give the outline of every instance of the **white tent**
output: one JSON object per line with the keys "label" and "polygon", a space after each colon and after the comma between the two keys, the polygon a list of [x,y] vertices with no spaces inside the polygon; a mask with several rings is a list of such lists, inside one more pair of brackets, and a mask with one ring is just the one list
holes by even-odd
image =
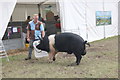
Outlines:
{"label": "white tent", "polygon": [[[93,41],[109,37],[113,36],[118,35],[118,0],[117,1],[115,0],[59,0],[60,10],[61,19],[62,23],[62,32],[71,32],[81,35],[84,39],[89,41]],[[111,15],[111,24],[107,25],[104,25],[96,26],[96,16],[97,16],[96,12],[99,12],[99,14],[103,12],[103,13],[104,15],[105,13],[104,12],[108,12],[106,14],[109,14]],[[104,17],[106,17],[105,15]]]}
{"label": "white tent", "polygon": [[[105,37],[110,37],[116,35],[118,35],[118,0],[85,0],[57,0],[59,3],[60,12],[60,16],[62,24],[62,32],[72,32],[78,34],[84,38],[85,40],[92,41],[102,39]],[[0,0],[0,23],[0,38],[1,40],[4,34],[8,23],[10,19],[10,17],[14,9],[16,3],[19,3],[24,4],[22,3],[28,4],[35,3],[33,4],[38,4],[45,1],[50,1],[48,0],[17,0],[19,1],[13,0],[8,0],[10,1],[4,0]],[[109,25],[96,26],[96,11],[107,11],[111,13],[111,24]]]}
{"label": "white tent", "polygon": [[8,0],[10,1],[6,0],[0,0],[0,38],[1,40],[3,36],[7,27],[9,21],[15,6],[17,0]]}

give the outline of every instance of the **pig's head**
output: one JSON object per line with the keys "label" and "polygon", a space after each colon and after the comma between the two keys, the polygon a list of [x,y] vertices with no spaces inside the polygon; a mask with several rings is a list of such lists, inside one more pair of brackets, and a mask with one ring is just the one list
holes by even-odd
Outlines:
{"label": "pig's head", "polygon": [[35,42],[33,44],[35,49],[37,50],[41,50],[49,52],[49,41],[47,36],[45,36],[45,37],[37,41],[33,41]]}

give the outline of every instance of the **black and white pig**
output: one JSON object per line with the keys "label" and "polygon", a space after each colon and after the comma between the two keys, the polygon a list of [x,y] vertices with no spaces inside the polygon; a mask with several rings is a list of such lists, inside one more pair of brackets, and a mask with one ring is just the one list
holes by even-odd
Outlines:
{"label": "black and white pig", "polygon": [[[42,38],[38,44],[38,41],[36,46],[35,46],[37,49],[47,51],[49,54],[49,59],[53,61],[55,61],[55,56],[57,53],[58,52],[67,52],[69,54],[75,53],[74,54],[76,58],[76,65],[80,65],[79,64],[81,60],[83,55],[84,56],[86,53],[86,48],[85,44],[89,45],[90,47],[89,43],[86,42],[88,41],[84,41],[83,38],[76,34],[70,33],[61,33],[59,34],[51,35],[47,37],[46,35],[43,39]],[[34,44],[37,42],[35,41],[33,44]]]}

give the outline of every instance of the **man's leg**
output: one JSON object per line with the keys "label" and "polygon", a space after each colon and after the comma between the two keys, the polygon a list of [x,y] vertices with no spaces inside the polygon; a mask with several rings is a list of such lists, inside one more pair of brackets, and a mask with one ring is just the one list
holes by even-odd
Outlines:
{"label": "man's leg", "polygon": [[29,51],[28,56],[27,58],[24,59],[27,60],[31,59],[33,47],[33,40],[30,40],[29,44],[28,53]]}

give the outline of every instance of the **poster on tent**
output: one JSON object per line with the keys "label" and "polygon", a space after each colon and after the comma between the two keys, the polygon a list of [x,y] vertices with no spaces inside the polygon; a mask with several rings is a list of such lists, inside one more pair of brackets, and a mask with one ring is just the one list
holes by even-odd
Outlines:
{"label": "poster on tent", "polygon": [[5,33],[3,37],[3,40],[12,39],[21,38],[21,30],[22,30],[21,26],[8,26]]}
{"label": "poster on tent", "polygon": [[112,21],[111,23],[111,11],[96,11],[96,26],[109,25],[111,25]]}

